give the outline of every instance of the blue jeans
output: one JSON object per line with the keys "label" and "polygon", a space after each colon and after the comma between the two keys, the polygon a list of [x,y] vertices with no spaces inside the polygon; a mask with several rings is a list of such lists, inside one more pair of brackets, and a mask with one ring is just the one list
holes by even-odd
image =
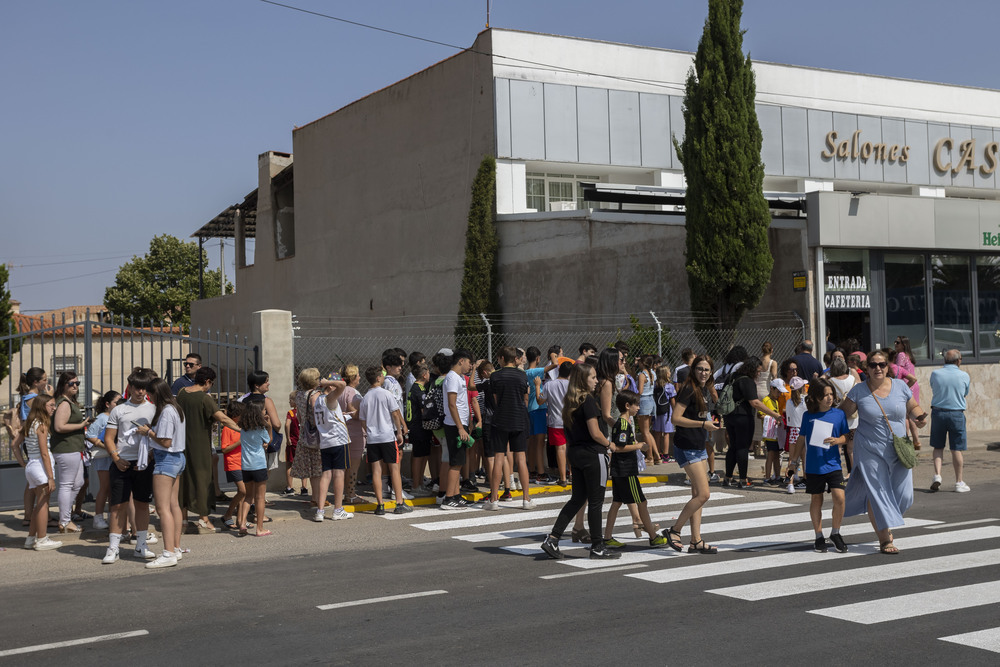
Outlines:
{"label": "blue jeans", "polygon": [[153,449],[154,466],[153,475],[164,475],[176,479],[185,468],[186,464],[186,460],[183,452],[170,452],[158,449]]}
{"label": "blue jeans", "polygon": [[946,435],[952,451],[963,451],[967,450],[966,433],[966,421],[964,411],[956,410],[945,410],[932,408],[930,443],[933,449],[943,449],[945,445]]}

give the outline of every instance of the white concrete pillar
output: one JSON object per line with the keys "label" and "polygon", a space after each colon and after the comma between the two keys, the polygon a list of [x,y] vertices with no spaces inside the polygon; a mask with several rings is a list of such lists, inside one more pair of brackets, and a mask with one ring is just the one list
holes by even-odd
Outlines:
{"label": "white concrete pillar", "polygon": [[[260,359],[258,369],[268,373],[270,385],[268,395],[272,400],[282,421],[288,409],[288,395],[295,388],[294,375],[294,344],[291,311],[271,309],[252,313],[251,344],[258,346]],[[282,463],[278,468],[269,474],[268,489],[273,491],[284,490],[285,478]],[[284,462],[284,445],[278,459]]]}
{"label": "white concrete pillar", "polygon": [[526,211],[526,164],[520,161],[497,159],[496,185],[497,193],[497,214],[521,213]]}

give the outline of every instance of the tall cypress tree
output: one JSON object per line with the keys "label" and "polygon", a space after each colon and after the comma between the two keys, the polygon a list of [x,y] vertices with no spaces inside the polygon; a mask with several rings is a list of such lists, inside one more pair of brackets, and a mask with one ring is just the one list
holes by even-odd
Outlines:
{"label": "tall cypress tree", "polygon": [[470,345],[467,336],[486,333],[486,327],[479,317],[479,313],[496,313],[500,309],[496,286],[498,272],[497,265],[498,237],[493,216],[496,187],[496,162],[494,157],[486,156],[482,160],[473,183],[466,235],[466,243],[464,267],[455,335],[461,344]]}
{"label": "tall cypress tree", "polygon": [[688,74],[683,110],[686,132],[682,143],[675,142],[686,176],[686,264],[692,313],[705,316],[702,328],[735,329],[746,311],[757,305],[770,280],[773,263],[767,236],[770,219],[768,204],[763,196],[763,165],[760,157],[762,138],[755,110],[755,79],[750,58],[742,53],[742,0],[709,0],[707,17],[692,68]]}

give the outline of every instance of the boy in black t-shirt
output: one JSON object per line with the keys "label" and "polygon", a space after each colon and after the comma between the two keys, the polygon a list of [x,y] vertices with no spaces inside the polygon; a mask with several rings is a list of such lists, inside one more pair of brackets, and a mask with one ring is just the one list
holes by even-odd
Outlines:
{"label": "boy in black t-shirt", "polygon": [[649,537],[649,546],[660,548],[668,546],[667,539],[656,533],[656,526],[652,523],[647,508],[647,503],[638,480],[639,467],[638,452],[644,446],[636,441],[634,424],[633,420],[639,409],[640,399],[635,392],[623,388],[616,397],[616,406],[622,415],[613,426],[610,439],[613,445],[610,467],[613,501],[608,512],[604,538],[605,546],[612,548],[623,548],[625,544],[613,538],[613,531],[618,510],[622,504],[628,505],[630,511],[635,509]]}
{"label": "boy in black t-shirt", "polygon": [[423,477],[425,468],[430,454],[432,439],[432,434],[423,428],[423,407],[429,385],[429,368],[425,362],[419,362],[411,368],[414,380],[407,395],[404,418],[407,425],[410,444],[412,448],[411,457],[411,467],[412,493],[418,494],[424,493]]}

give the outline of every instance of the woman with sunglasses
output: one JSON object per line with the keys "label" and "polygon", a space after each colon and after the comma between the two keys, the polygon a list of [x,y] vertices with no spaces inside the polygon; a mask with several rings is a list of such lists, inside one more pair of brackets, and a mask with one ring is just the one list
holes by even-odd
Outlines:
{"label": "woman with sunglasses", "polygon": [[923,427],[927,415],[914,398],[905,382],[888,377],[888,354],[883,350],[874,350],[867,357],[868,381],[854,386],[839,406],[848,417],[858,414],[858,427],[854,436],[853,469],[847,486],[845,516],[853,516],[867,513],[878,538],[881,553],[898,555],[899,551],[894,545],[891,528],[903,526],[903,515],[913,502],[912,472],[900,463],[893,447],[893,435],[903,436],[906,432],[905,420],[911,416],[919,427]]}
{"label": "woman with sunglasses", "polygon": [[691,364],[691,370],[683,383],[676,398],[672,421],[675,427],[674,444],[674,453],[676,461],[686,474],[691,484],[692,497],[682,509],[673,525],[661,533],[675,551],[682,551],[681,531],[686,523],[690,524],[691,535],[688,553],[717,554],[717,547],[706,545],[700,533],[702,508],[710,496],[705,432],[714,432],[721,428],[711,420],[706,393],[711,385],[712,373],[712,362],[705,356],[697,356]]}
{"label": "woman with sunglasses", "polygon": [[55,458],[58,483],[59,533],[78,533],[82,529],[72,522],[73,503],[84,482],[84,466],[83,453],[86,449],[85,432],[92,420],[84,417],[83,411],[77,399],[79,392],[80,382],[75,372],[67,371],[60,374],[55,391],[56,409],[52,419],[51,450]]}

